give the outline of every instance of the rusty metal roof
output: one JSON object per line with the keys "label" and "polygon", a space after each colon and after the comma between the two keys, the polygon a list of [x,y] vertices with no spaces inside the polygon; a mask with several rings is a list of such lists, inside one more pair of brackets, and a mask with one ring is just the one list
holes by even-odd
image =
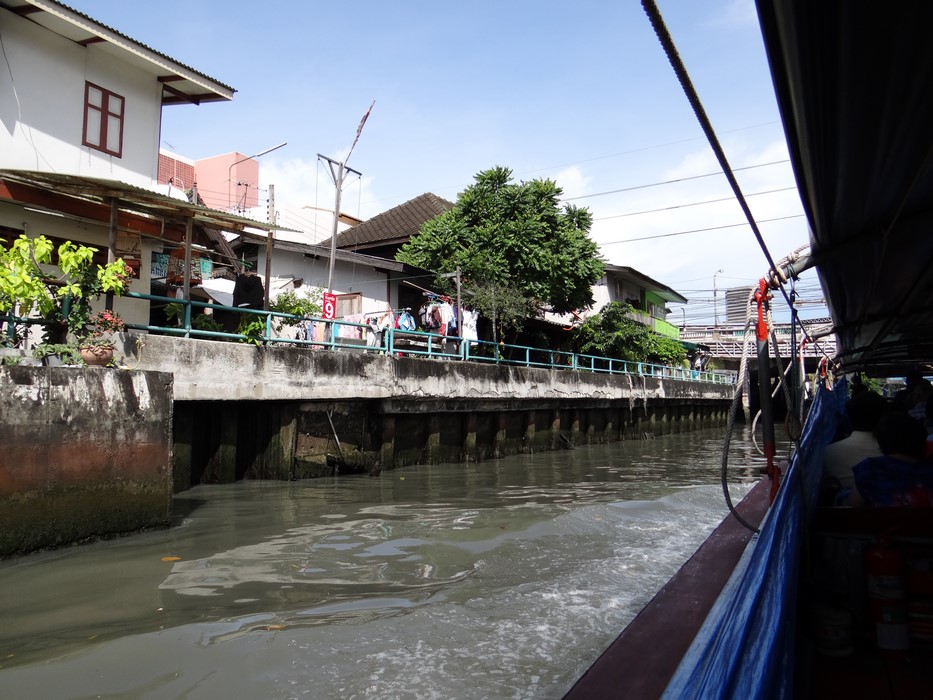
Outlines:
{"label": "rusty metal roof", "polygon": [[163,104],[195,103],[231,100],[235,92],[233,88],[218,81],[78,11],[54,0],[0,0],[0,8],[7,10],[90,50],[102,51],[154,75],[163,87]]}
{"label": "rusty metal roof", "polygon": [[[240,215],[213,209],[137,186],[118,181],[86,176],[18,170],[0,170],[0,183],[19,185],[65,196],[93,204],[109,206],[115,199],[120,209],[160,220],[182,223],[190,219],[198,225],[235,233],[251,238],[265,240],[269,229],[294,232],[295,230],[245,217]],[[29,206],[35,202],[18,199],[17,203]]]}

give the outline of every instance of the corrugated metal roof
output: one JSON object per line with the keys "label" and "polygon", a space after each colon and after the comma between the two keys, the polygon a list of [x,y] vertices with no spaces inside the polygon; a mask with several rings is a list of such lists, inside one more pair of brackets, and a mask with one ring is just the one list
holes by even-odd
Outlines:
{"label": "corrugated metal roof", "polygon": [[687,299],[671,288],[655,280],[631,267],[606,264],[605,269],[607,275],[617,275],[623,278],[631,279],[647,290],[656,294],[666,301],[678,303],[687,303]]}
{"label": "corrugated metal roof", "polygon": [[67,39],[90,49],[105,51],[154,75],[163,85],[163,104],[196,103],[232,100],[235,89],[140,42],[68,6],[53,0],[0,0],[0,7],[7,10]]}
{"label": "corrugated metal roof", "polygon": [[77,175],[18,170],[0,170],[0,180],[78,198],[95,204],[109,206],[111,200],[117,199],[121,208],[162,219],[183,221],[189,218],[199,225],[235,232],[248,237],[265,240],[267,229],[294,231],[290,229],[202,206],[120,181]]}

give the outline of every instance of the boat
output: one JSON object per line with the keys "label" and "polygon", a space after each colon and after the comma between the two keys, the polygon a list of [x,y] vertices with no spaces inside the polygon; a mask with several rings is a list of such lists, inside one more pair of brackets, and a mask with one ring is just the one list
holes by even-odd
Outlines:
{"label": "boat", "polygon": [[[567,693],[566,698],[650,698],[929,697],[933,683],[933,509],[877,508],[829,508],[817,505],[824,447],[833,441],[853,377],[933,376],[933,44],[929,41],[933,4],[925,1],[756,0],[757,11],[794,172],[810,230],[810,252],[786,267],[771,266],[763,277],[776,300],[783,280],[815,267],[826,297],[837,342],[836,355],[827,359],[790,464],[759,483],[694,555]],[[900,570],[889,573],[902,589],[894,596],[899,618],[877,609],[887,602],[871,597],[863,555],[879,547],[903,557]],[[886,624],[909,636],[909,648],[885,642]],[[658,31],[654,2],[642,0]],[[838,590],[842,578],[850,590]]]}

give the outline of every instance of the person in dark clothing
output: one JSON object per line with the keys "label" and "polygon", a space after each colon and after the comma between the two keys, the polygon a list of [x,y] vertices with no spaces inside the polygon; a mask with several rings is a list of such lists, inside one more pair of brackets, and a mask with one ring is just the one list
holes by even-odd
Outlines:
{"label": "person in dark clothing", "polygon": [[884,416],[874,431],[883,456],[865,459],[853,468],[855,485],[848,497],[848,505],[927,507],[933,506],[933,464],[925,461],[926,431],[922,423],[902,413]]}
{"label": "person in dark clothing", "polygon": [[[262,281],[260,277],[252,273],[237,274],[234,286],[232,306],[239,308],[263,309],[265,293]],[[222,326],[224,331],[230,333],[237,333],[243,314],[230,311],[215,311],[214,317]]]}
{"label": "person in dark clothing", "polygon": [[254,274],[250,273],[237,275],[233,292],[233,306],[239,308],[262,309],[264,301],[264,290],[261,278]]}

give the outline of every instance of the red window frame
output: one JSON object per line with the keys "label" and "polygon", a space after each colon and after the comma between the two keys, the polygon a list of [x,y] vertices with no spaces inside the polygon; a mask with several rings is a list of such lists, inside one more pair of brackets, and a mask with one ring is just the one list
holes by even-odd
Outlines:
{"label": "red window frame", "polygon": [[123,96],[87,81],[85,87],[85,98],[84,121],[82,140],[83,145],[122,158],[125,105],[126,101]]}

